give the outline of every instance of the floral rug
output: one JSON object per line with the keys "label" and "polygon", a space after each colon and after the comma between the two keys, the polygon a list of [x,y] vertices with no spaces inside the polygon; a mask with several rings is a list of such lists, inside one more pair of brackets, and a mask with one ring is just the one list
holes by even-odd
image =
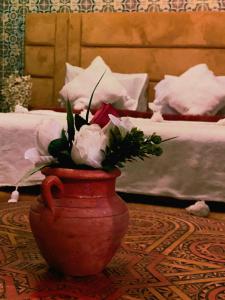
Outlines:
{"label": "floral rug", "polygon": [[45,262],[39,253],[29,227],[28,214],[30,201],[22,201],[17,204],[0,203],[0,299],[18,300],[60,299],[99,300],[134,300],[140,299],[153,300],[158,299],[162,300],[189,299],[204,300],[208,299],[215,300],[225,299],[225,222],[190,216],[184,211],[178,213],[171,209],[141,204],[129,204],[130,218],[130,224],[128,233],[125,238],[122,246],[106,269],[100,275],[81,278],[64,277],[49,270]]}

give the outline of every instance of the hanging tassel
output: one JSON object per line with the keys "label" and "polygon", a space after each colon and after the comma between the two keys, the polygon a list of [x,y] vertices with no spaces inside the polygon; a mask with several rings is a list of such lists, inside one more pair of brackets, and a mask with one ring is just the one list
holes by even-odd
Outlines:
{"label": "hanging tassel", "polygon": [[163,117],[161,113],[161,106],[159,105],[154,104],[156,103],[149,103],[149,105],[148,105],[151,110],[152,110],[153,114],[151,118],[149,120],[156,122],[162,122],[164,121]]}
{"label": "hanging tassel", "polygon": [[8,203],[16,203],[18,201],[19,197],[19,193],[17,189],[19,188],[17,186],[16,188],[11,194],[11,196],[9,200],[8,199]]}
{"label": "hanging tassel", "polygon": [[15,190],[11,193],[11,196],[9,200],[8,199],[8,203],[14,203],[18,202],[19,196],[18,187],[22,184],[20,183],[24,183],[27,178],[32,175],[38,171],[40,171],[43,167],[48,166],[50,165],[51,161],[47,161],[49,162],[45,162],[34,168],[30,170],[17,182]]}
{"label": "hanging tassel", "polygon": [[164,120],[162,115],[161,112],[157,111],[159,112],[154,112],[152,116],[149,120],[156,122],[163,122]]}

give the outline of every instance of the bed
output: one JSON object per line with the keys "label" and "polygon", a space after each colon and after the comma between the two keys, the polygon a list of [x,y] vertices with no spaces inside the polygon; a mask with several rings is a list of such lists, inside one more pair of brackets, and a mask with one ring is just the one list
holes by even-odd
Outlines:
{"label": "bed", "polygon": [[[5,142],[1,145],[0,178],[0,186],[12,186],[31,165],[23,157],[24,151],[34,145],[34,132],[40,121],[46,118],[55,118],[61,122],[65,122],[65,113],[59,111],[58,94],[64,83],[66,62],[76,66],[87,67],[94,58],[100,55],[107,63],[113,72],[128,73],[147,73],[150,79],[148,86],[148,100],[152,101],[154,97],[154,86],[161,80],[165,74],[180,75],[192,66],[203,63],[207,65],[218,76],[225,75],[225,38],[223,34],[225,27],[225,14],[221,12],[190,12],[186,13],[136,13],[46,14],[27,14],[26,18],[25,51],[25,73],[31,74],[33,83],[32,100],[30,104],[32,110],[27,113],[15,113],[1,114],[0,121],[0,139]],[[177,138],[163,145],[164,153],[160,158],[156,157],[127,164],[117,182],[117,191],[129,193],[164,196],[172,197],[178,199],[216,201],[225,201],[225,128],[223,123],[216,123],[224,116],[165,116],[165,122],[153,122],[150,118],[152,113],[126,112],[121,113],[129,117],[133,124],[148,134],[156,132],[164,138],[176,136]],[[26,181],[25,185],[39,184],[42,179],[42,174],[36,174]]]}

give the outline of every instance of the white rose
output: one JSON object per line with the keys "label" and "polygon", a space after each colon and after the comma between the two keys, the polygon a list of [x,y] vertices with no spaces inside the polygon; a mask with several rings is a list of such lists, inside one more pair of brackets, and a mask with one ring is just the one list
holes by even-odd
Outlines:
{"label": "white rose", "polygon": [[45,120],[41,122],[37,129],[36,136],[36,146],[35,148],[31,148],[25,151],[24,158],[29,160],[36,166],[40,165],[41,164],[55,162],[56,160],[53,156],[49,155],[48,151],[48,147],[51,141],[55,139],[60,138],[63,127],[61,124],[56,121],[52,119],[48,119],[50,120]]}
{"label": "white rose", "polygon": [[48,151],[48,147],[50,143],[52,140],[60,138],[63,127],[61,124],[53,119],[50,119],[42,121],[38,127],[36,137],[36,146],[41,156],[42,155],[49,155]]}
{"label": "white rose", "polygon": [[83,164],[97,168],[101,168],[101,163],[104,159],[104,155],[103,151],[105,150],[107,142],[107,137],[104,133],[100,126],[96,124],[90,125],[83,125],[78,133],[76,131],[74,144],[72,148],[71,155],[73,161],[77,164]]}

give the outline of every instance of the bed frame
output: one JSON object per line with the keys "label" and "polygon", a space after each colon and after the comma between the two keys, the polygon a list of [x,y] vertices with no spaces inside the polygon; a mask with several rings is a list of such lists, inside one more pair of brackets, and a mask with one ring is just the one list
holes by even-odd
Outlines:
{"label": "bed frame", "polygon": [[218,75],[225,75],[225,12],[196,12],[162,13],[97,13],[81,14],[75,13],[27,14],[26,18],[25,47],[25,74],[31,74],[33,82],[33,91],[31,104],[32,108],[45,107],[58,107],[58,93],[64,83],[65,73],[65,61],[75,65],[85,67],[99,54],[114,71],[124,73],[144,72],[148,73],[150,78],[149,89],[149,101],[154,100],[154,85],[163,78],[165,74],[179,75],[190,67],[199,63],[205,63]]}

